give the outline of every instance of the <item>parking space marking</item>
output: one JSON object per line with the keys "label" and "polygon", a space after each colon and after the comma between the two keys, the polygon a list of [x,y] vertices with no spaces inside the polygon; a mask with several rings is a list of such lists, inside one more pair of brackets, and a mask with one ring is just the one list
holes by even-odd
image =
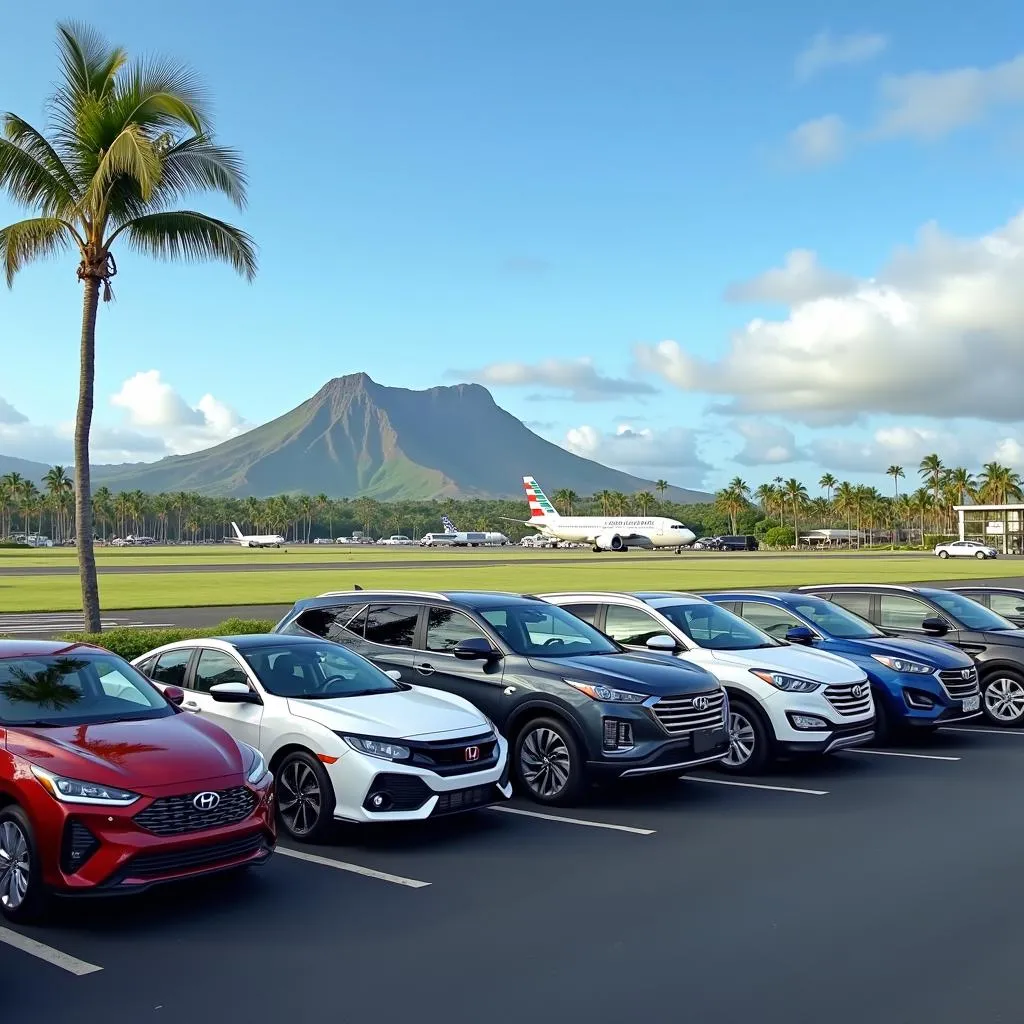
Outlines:
{"label": "parking space marking", "polygon": [[102,971],[102,967],[86,962],[0,925],[0,942],[20,950],[76,976],[83,976]]}
{"label": "parking space marking", "polygon": [[314,854],[306,853],[283,847],[278,845],[275,853],[299,860],[348,872],[411,888],[424,888],[432,883],[396,875]]}
{"label": "parking space marking", "polygon": [[951,762],[960,761],[962,757],[956,756],[952,756],[914,753],[860,748],[846,748],[845,753],[863,754],[909,758]]}
{"label": "parking space marking", "polygon": [[742,782],[737,781],[690,776],[680,776],[681,781],[712,784],[751,789],[784,792],[820,796],[828,795],[829,791]]}
{"label": "parking space marking", "polygon": [[491,806],[489,810],[577,825],[642,835],[651,835],[656,834],[656,830],[644,829],[628,826],[574,818],[526,810],[504,806]]}
{"label": "parking space marking", "polygon": [[1012,728],[1002,729],[975,727],[948,727],[944,726],[940,727],[942,732],[950,732],[970,734],[977,734],[1024,737],[1024,731]]}

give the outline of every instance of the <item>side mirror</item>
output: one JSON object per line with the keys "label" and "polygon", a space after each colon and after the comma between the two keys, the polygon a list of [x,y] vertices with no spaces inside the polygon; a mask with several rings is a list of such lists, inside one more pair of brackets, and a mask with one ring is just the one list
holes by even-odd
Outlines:
{"label": "side mirror", "polygon": [[812,645],[815,639],[815,635],[807,626],[795,626],[788,629],[785,636],[786,641],[792,644],[807,645]]}
{"label": "side mirror", "polygon": [[459,660],[489,660],[498,656],[497,652],[486,638],[480,637],[474,637],[460,641],[451,652]]}
{"label": "side mirror", "polygon": [[669,652],[673,653],[678,650],[679,646],[676,640],[671,636],[667,634],[659,634],[649,638],[646,642],[646,647],[652,651]]}
{"label": "side mirror", "polygon": [[260,697],[244,683],[236,682],[215,684],[211,686],[209,692],[215,701],[224,703],[251,704],[262,704]]}
{"label": "side mirror", "polygon": [[394,681],[401,681],[401,672],[395,668],[390,670],[386,670],[384,674]]}
{"label": "side mirror", "polygon": [[936,616],[924,619],[921,625],[923,630],[931,635],[942,636],[949,632],[949,627],[945,620]]}
{"label": "side mirror", "polygon": [[185,694],[181,688],[174,686],[166,686],[162,691],[165,698],[168,702],[175,706],[181,706],[184,700]]}

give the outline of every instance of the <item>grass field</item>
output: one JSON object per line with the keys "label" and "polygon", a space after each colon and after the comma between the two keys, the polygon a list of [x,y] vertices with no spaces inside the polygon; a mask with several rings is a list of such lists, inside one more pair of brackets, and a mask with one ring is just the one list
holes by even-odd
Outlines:
{"label": "grass field", "polygon": [[[936,580],[997,578],[1024,576],[1024,563],[1016,560],[979,562],[907,555],[868,559],[808,555],[669,557],[594,556],[592,562],[568,562],[557,552],[550,552],[550,564],[519,564],[513,555],[501,566],[479,565],[470,556],[464,567],[432,567],[426,557],[422,567],[386,569],[323,569],[232,572],[150,573],[131,575],[100,575],[100,591],[103,610],[271,604],[282,604],[330,590],[348,590],[354,585],[411,589],[484,589],[534,593],[562,589],[632,590],[639,589],[706,590],[718,588],[789,586],[830,582],[924,582]],[[0,576],[0,612],[41,612],[72,611],[80,608],[78,579],[73,576]]]}

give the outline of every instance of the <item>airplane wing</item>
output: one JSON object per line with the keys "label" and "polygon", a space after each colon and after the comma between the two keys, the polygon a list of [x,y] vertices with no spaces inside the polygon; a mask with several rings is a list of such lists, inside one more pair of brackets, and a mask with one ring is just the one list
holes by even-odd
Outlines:
{"label": "airplane wing", "polygon": [[[629,542],[638,540],[647,536],[635,532],[625,533],[619,532],[618,535],[623,542]],[[592,543],[596,541],[597,537],[602,536],[610,531],[605,530],[598,533],[597,532],[588,535],[582,539],[588,543]]]}
{"label": "airplane wing", "polygon": [[521,525],[528,526],[540,529],[545,524],[539,524],[529,521],[523,521],[509,517],[497,517],[503,521],[514,522]]}

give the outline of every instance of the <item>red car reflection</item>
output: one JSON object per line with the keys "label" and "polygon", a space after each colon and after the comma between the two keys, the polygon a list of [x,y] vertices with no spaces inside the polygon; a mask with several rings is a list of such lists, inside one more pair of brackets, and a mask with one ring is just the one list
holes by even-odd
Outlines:
{"label": "red car reflection", "polygon": [[140,891],[153,885],[267,862],[276,842],[272,779],[260,753],[207,722],[178,710],[183,693],[170,687],[164,694],[118,656],[97,647],[36,641],[0,641],[0,912],[10,920],[28,920],[41,914],[51,894],[111,894]]}

